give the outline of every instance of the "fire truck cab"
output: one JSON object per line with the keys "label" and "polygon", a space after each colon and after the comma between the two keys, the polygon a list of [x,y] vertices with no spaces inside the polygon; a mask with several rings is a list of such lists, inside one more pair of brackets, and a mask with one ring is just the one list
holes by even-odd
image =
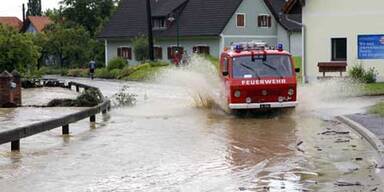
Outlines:
{"label": "fire truck cab", "polygon": [[293,59],[289,52],[283,50],[283,46],[278,44],[277,49],[267,47],[266,43],[253,42],[237,43],[232,45],[230,49],[223,52],[220,59],[220,69],[222,78],[225,84],[229,110],[252,109],[293,108],[297,106],[297,89],[296,72],[299,72],[299,69],[295,69]]}

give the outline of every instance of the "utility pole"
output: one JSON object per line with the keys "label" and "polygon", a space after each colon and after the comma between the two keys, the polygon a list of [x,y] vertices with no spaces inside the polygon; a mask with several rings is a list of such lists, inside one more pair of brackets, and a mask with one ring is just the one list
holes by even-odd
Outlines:
{"label": "utility pole", "polygon": [[151,7],[150,0],[146,0],[147,17],[148,33],[148,45],[149,57],[150,61],[154,61],[154,52],[153,41],[152,24],[152,20]]}

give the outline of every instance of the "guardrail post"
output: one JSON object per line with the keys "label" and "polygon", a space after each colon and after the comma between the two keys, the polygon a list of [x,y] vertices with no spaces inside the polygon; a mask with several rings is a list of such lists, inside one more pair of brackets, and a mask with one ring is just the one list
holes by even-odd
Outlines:
{"label": "guardrail post", "polygon": [[93,115],[91,116],[90,117],[90,122],[92,123],[96,122],[96,117],[97,116]]}
{"label": "guardrail post", "polygon": [[11,151],[19,151],[20,149],[20,140],[15,140],[17,141],[12,141],[11,144]]}
{"label": "guardrail post", "polygon": [[69,133],[69,125],[65,125],[63,126],[62,127],[62,134],[64,135],[68,135]]}

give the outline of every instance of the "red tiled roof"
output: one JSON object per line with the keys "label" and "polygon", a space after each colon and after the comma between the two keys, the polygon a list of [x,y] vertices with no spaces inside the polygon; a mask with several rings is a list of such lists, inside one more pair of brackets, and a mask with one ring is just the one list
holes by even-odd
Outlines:
{"label": "red tiled roof", "polygon": [[6,25],[9,26],[14,27],[18,30],[22,30],[21,29],[23,25],[23,22],[19,19],[16,17],[0,17],[0,24]]}
{"label": "red tiled roof", "polygon": [[45,27],[50,24],[53,23],[50,19],[49,17],[43,16],[28,16],[27,20],[29,20],[29,21],[38,32],[42,32]]}

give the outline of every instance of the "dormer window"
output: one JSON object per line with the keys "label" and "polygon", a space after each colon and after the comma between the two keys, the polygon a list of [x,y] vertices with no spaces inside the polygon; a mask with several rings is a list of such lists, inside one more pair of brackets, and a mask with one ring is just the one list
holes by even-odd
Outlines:
{"label": "dormer window", "polygon": [[164,18],[153,18],[152,23],[153,29],[166,29],[167,27],[166,23],[166,19]]}

